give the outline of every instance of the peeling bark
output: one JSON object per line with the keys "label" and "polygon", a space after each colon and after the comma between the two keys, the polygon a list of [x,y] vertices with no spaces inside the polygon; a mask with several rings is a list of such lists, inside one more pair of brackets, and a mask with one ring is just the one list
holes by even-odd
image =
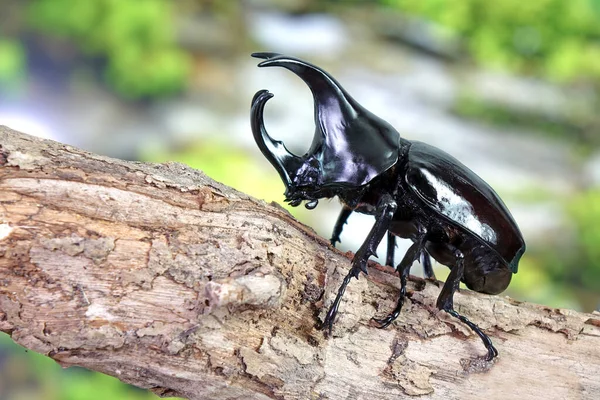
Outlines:
{"label": "peeling bark", "polygon": [[517,302],[508,298],[462,291],[455,296],[456,309],[468,316],[491,336],[501,355],[492,364],[475,357],[486,353],[478,337],[462,324],[434,308],[439,286],[411,276],[408,299],[399,318],[389,329],[378,329],[370,323],[370,317],[381,317],[394,307],[399,282],[391,269],[371,263],[370,275],[351,282],[331,338],[326,338],[316,327],[349,267],[350,254],[342,254],[280,207],[269,205],[217,183],[200,172],[178,163],[154,164],[121,161],[88,153],[59,143],[35,138],[0,126],[0,329],[25,347],[51,357],[65,367],[76,365],[99,371],[163,395],[175,395],[195,399],[389,399],[417,396],[428,399],[515,398],[600,399],[600,316]]}

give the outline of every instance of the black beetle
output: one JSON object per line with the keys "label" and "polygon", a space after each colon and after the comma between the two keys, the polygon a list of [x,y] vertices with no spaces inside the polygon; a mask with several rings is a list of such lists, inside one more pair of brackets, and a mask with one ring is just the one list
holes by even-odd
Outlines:
{"label": "black beetle", "polygon": [[322,325],[331,330],[343,294],[352,277],[358,278],[360,271],[367,273],[367,262],[387,231],[389,242],[386,263],[392,264],[396,236],[411,239],[413,243],[397,266],[401,283],[400,296],[392,313],[378,322],[382,328],[394,321],[400,313],[406,293],[407,276],[412,263],[421,257],[427,277],[434,277],[429,256],[451,269],[435,305],[465,323],[482,339],[488,351],[486,359],[491,360],[498,354],[489,337],[476,325],[453,309],[453,296],[462,280],[469,289],[488,294],[498,294],[507,287],[525,249],[525,243],[517,225],[504,203],[489,185],[455,158],[439,149],[421,142],[403,139],[393,127],[358,104],[331,75],[311,64],[300,59],[274,53],[253,53],[253,57],[264,59],[258,67],[280,66],[294,72],[308,85],[314,98],[316,131],[309,151],[302,157],[290,153],[281,141],[273,140],[265,130],[263,118],[264,105],[273,95],[265,90],[258,91],[251,102],[251,126],[255,140],[263,154],[278,172],[286,187],[285,200],[295,207],[305,200],[307,209],[315,208],[319,199],[338,196],[344,206],[334,228],[331,242],[334,246],[349,215],[354,211],[375,216],[375,223],[364,242],[354,256],[351,269],[343,281]]}

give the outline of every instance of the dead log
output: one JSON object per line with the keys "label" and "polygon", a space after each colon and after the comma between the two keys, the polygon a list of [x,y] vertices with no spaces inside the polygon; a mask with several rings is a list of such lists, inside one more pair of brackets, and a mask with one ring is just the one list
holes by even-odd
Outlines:
{"label": "dead log", "polygon": [[457,308],[490,334],[501,355],[491,364],[476,357],[486,352],[478,337],[458,321],[436,310],[434,304],[440,287],[412,276],[404,311],[389,329],[377,329],[369,319],[384,316],[395,304],[399,280],[392,270],[372,263],[370,276],[351,282],[330,339],[316,328],[349,266],[349,255],[342,254],[280,207],[269,205],[217,183],[200,172],[178,163],[153,164],[116,160],[0,127],[0,329],[24,347],[49,356],[65,367],[76,365],[99,371],[160,394],[198,399],[391,399],[414,396],[430,399],[518,398],[523,399],[600,399],[600,316],[518,302],[504,297],[483,295],[463,290],[455,298]]}

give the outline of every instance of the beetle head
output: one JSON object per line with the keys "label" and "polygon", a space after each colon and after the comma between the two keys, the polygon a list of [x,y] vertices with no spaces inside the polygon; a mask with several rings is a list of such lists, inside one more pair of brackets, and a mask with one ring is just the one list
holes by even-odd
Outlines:
{"label": "beetle head", "polygon": [[328,73],[309,63],[299,59],[274,53],[253,53],[253,57],[264,59],[258,67],[278,66],[283,67],[295,73],[309,86],[313,96],[316,129],[311,146],[305,156],[297,156],[288,151],[283,142],[272,139],[264,127],[263,112],[266,102],[274,96],[265,89],[256,93],[252,101],[251,114],[251,125],[254,137],[261,151],[278,172],[286,187],[286,201],[295,206],[303,200],[308,200],[307,208],[311,208],[316,204],[316,200],[323,197],[331,197],[345,190],[353,190],[368,184],[373,179],[389,169],[397,162],[400,137],[399,133],[390,125],[361,106]]}

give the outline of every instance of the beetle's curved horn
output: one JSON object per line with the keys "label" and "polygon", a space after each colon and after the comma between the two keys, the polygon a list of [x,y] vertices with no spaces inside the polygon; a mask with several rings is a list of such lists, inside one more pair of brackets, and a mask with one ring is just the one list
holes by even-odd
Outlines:
{"label": "beetle's curved horn", "polygon": [[257,66],[262,67],[278,66],[283,67],[295,73],[309,86],[314,98],[316,130],[311,147],[304,158],[312,158],[320,171],[319,182],[326,184],[360,186],[367,183],[392,166],[397,162],[400,137],[399,133],[385,121],[368,111],[352,98],[330,74],[315,66],[298,58],[272,53],[264,52],[251,54],[256,58],[265,59]]}
{"label": "beetle's curved horn", "polygon": [[[334,78],[325,71],[303,60],[293,57],[282,55],[277,53],[264,52],[260,53],[253,53],[252,56],[256,58],[266,59],[257,65],[260,67],[279,66],[287,69],[293,72],[301,78],[308,86],[312,92],[315,103],[315,111],[317,122],[337,117],[351,116],[347,114],[355,114],[357,110],[362,108],[342,87]],[[319,132],[325,135],[329,132],[323,127],[325,130]],[[337,121],[332,121],[328,125],[335,124]]]}
{"label": "beetle's curved horn", "polygon": [[251,105],[251,127],[256,143],[263,154],[271,164],[275,167],[286,186],[286,188],[291,186],[297,172],[300,168],[303,162],[302,158],[295,155],[288,151],[283,142],[272,139],[265,129],[263,116],[263,112],[266,102],[274,95],[266,90],[260,90],[254,95]]}

